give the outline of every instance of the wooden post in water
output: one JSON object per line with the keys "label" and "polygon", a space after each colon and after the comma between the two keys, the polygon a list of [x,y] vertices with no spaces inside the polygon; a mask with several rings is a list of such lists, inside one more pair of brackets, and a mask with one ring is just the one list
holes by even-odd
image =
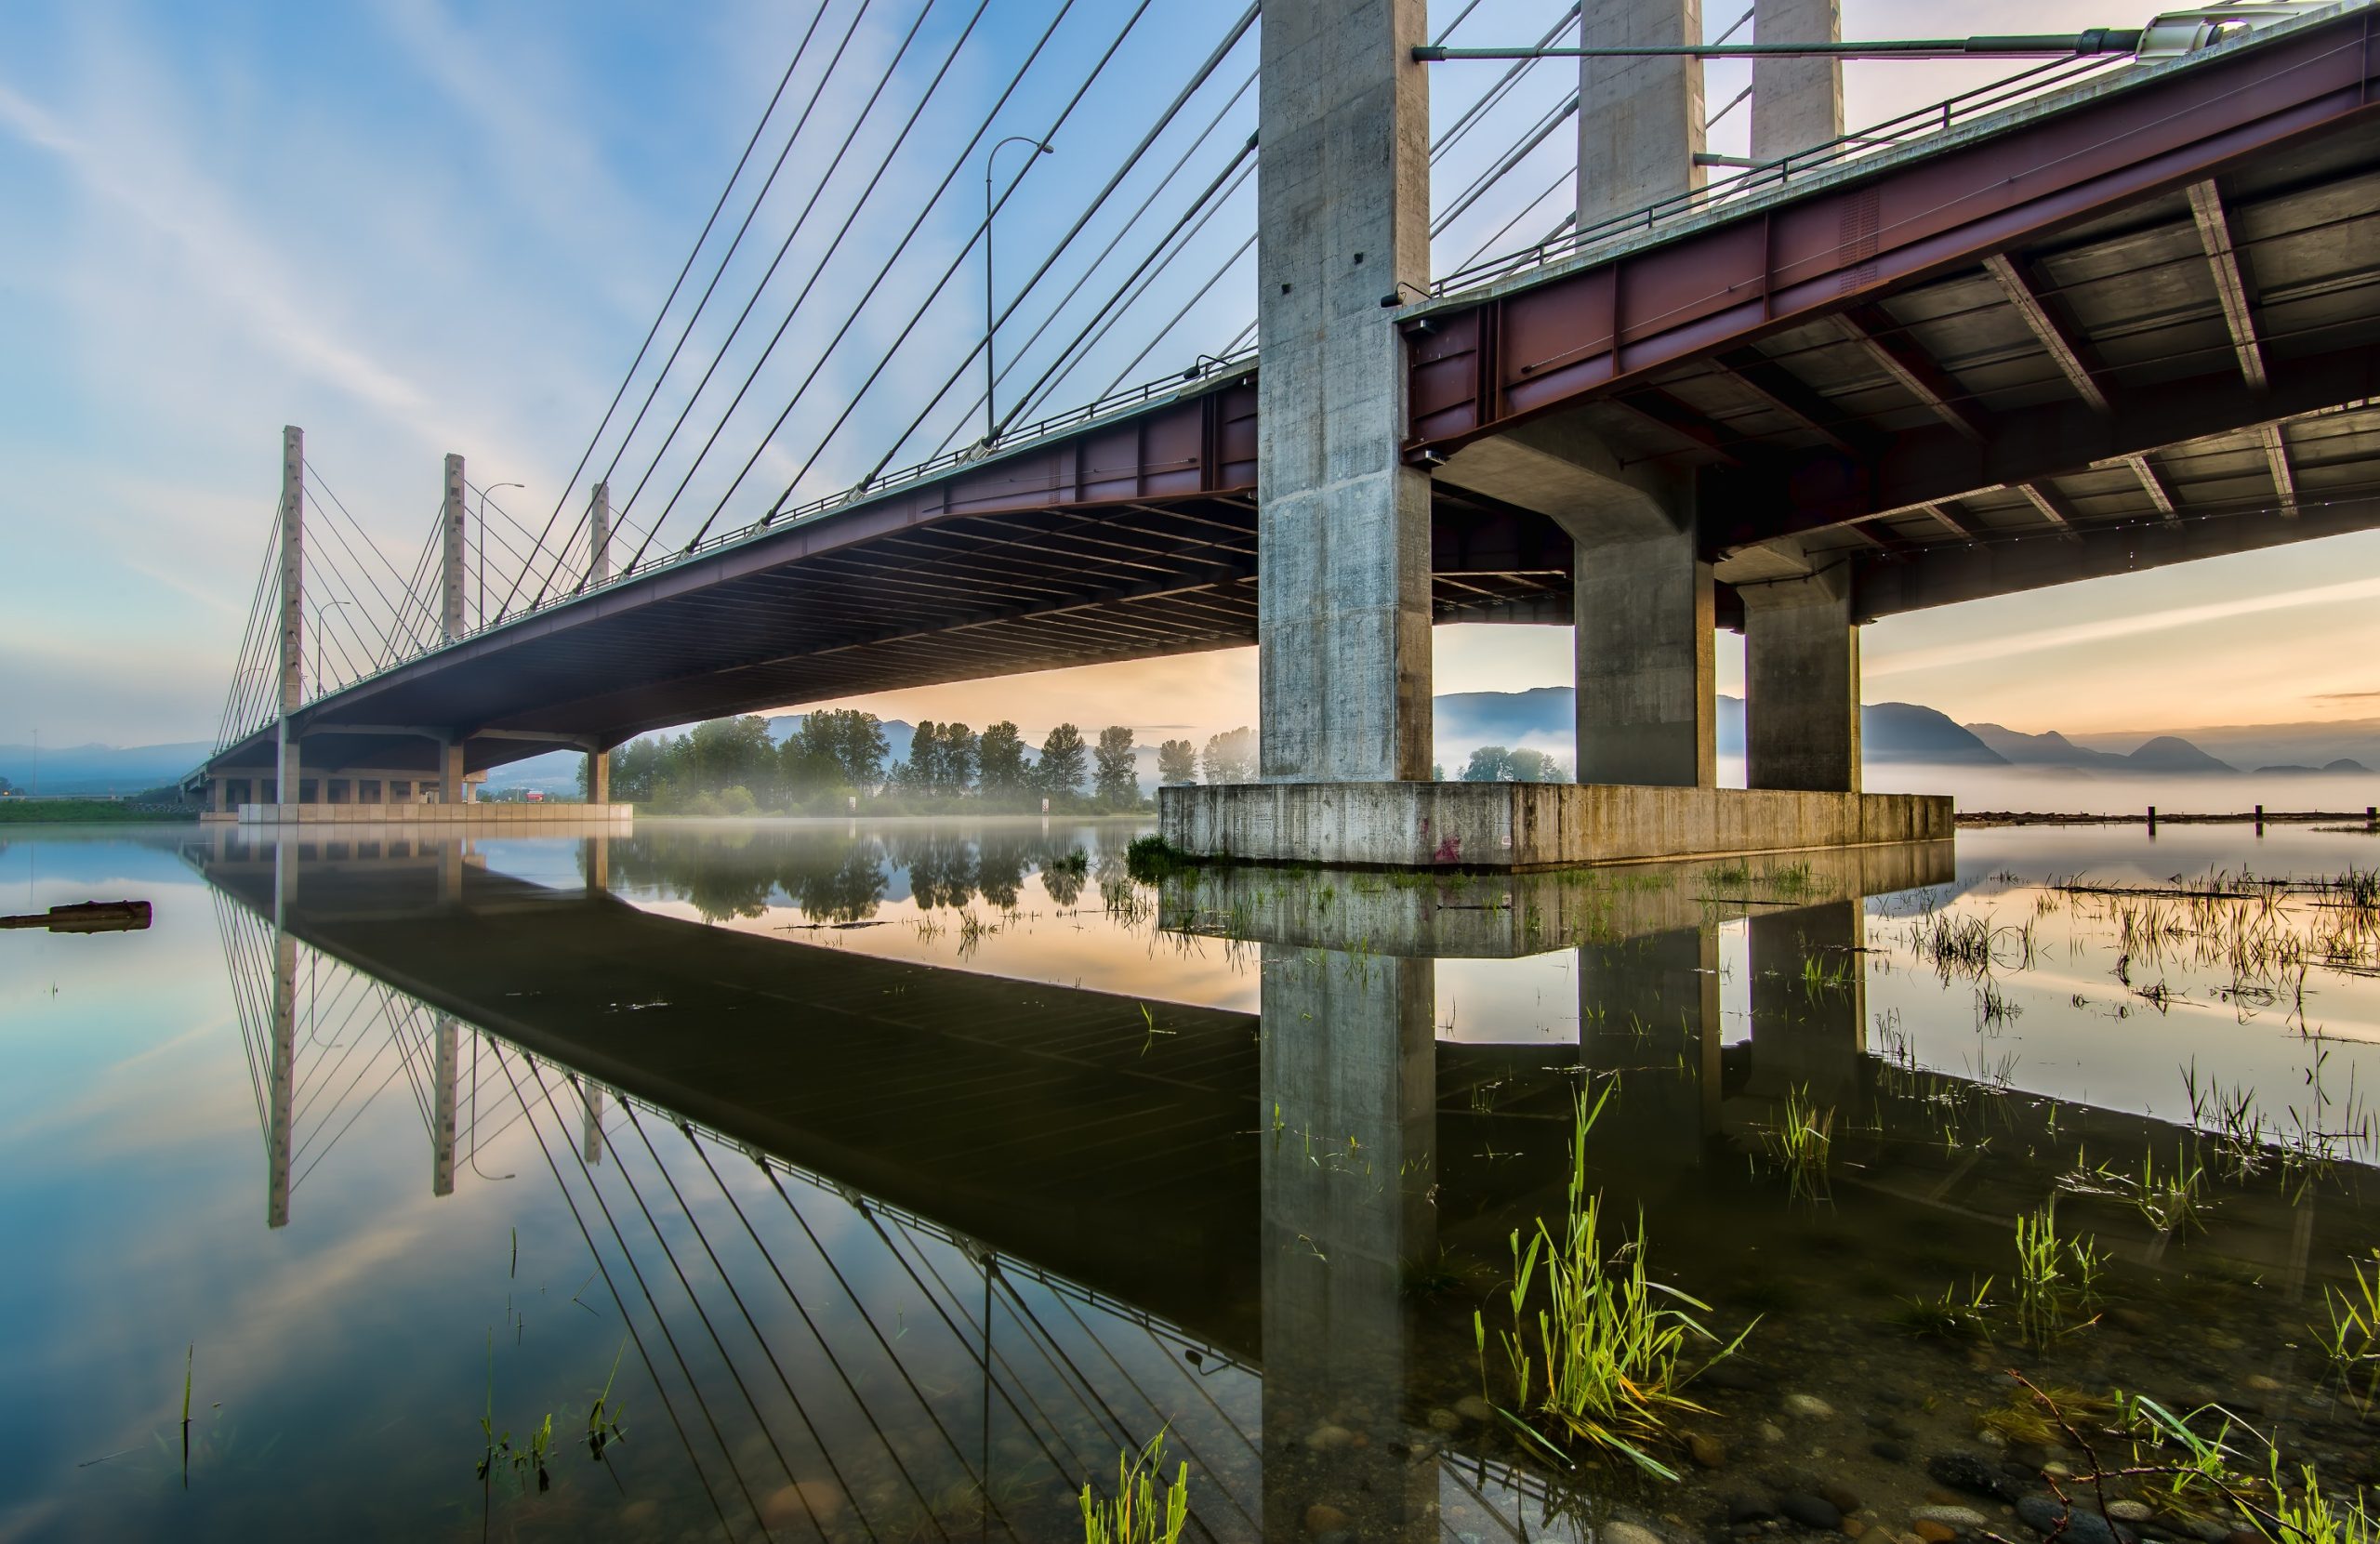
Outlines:
{"label": "wooden post in water", "polygon": [[2259,804],[2254,807],[2254,815],[2255,836],[2261,837],[2264,832],[2264,807]]}
{"label": "wooden post in water", "polygon": [[2157,808],[2153,805],[2149,805],[2147,811],[2147,825],[2148,834],[2153,838],[2156,832],[2157,823]]}

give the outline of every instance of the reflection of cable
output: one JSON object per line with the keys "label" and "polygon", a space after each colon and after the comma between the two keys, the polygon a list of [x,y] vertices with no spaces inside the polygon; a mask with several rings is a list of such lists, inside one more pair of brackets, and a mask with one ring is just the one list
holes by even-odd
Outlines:
{"label": "reflection of cable", "polygon": [[[654,1386],[669,1416],[670,1422],[681,1437],[691,1465],[704,1486],[706,1493],[721,1523],[723,1532],[732,1542],[735,1537],[734,1529],[728,1523],[722,1509],[682,1424],[676,1416],[674,1406],[637,1330],[633,1318],[588,1229],[575,1197],[569,1190],[551,1156],[541,1131],[532,1115],[530,1124],[541,1152],[580,1229],[582,1235],[615,1300],[615,1306],[621,1313],[624,1325],[636,1343]],[[612,1225],[615,1240],[622,1248],[624,1257],[654,1314],[656,1323],[687,1380],[697,1405],[702,1411],[737,1484],[756,1520],[760,1519],[760,1513],[740,1474],[714,1419],[710,1418],[709,1411],[668,1327],[643,1282],[633,1258],[619,1234],[616,1223],[612,1221],[607,1207],[603,1207],[606,1221]],[[511,1084],[524,1112],[530,1109],[517,1082],[499,1056],[499,1067]],[[587,1172],[583,1157],[579,1157],[575,1146],[570,1149],[578,1162],[591,1192],[595,1191],[590,1172]],[[603,1206],[600,1192],[594,1192],[599,1206]],[[766,1525],[762,1523],[762,1535],[766,1537]],[[535,1076],[535,1065],[530,1062],[531,1071]]]}
{"label": "reflection of cable", "polygon": [[467,1160],[474,1174],[492,1182],[514,1179],[518,1176],[512,1172],[498,1176],[488,1176],[477,1164],[479,1117],[478,1098],[480,1051],[485,1035],[475,1026],[472,1046],[471,1069],[471,1105],[469,1129],[471,1140]]}

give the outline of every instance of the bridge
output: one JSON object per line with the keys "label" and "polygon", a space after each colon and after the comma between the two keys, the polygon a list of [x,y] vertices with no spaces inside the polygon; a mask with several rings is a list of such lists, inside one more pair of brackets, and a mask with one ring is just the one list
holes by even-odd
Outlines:
{"label": "bridge", "polygon": [[[2371,346],[2380,333],[2378,20],[2369,3],[2216,7],[2196,45],[2160,58],[2075,58],[1858,134],[1843,134],[1839,76],[1805,59],[1759,59],[1752,90],[1758,157],[1712,177],[1697,59],[1580,59],[1577,209],[1554,239],[1434,277],[1427,73],[1421,5],[1279,7],[1262,32],[1256,349],[821,498],[615,567],[608,486],[589,489],[586,546],[523,555],[524,603],[466,619],[469,482],[450,456],[433,570],[377,656],[308,689],[303,440],[288,437],[277,545],[218,750],[191,779],[218,808],[466,797],[471,773],[560,746],[586,751],[599,804],[611,746],[666,724],[867,692],[1241,645],[1260,647],[1262,787],[1200,839],[1246,854],[1430,774],[1429,628],[1441,622],[1576,623],[1580,784],[1710,790],[1714,779],[1713,627],[1746,634],[1750,790],[1833,796],[1829,841],[1860,825],[1858,627],[1908,611],[2371,528],[2380,442]],[[1680,0],[1630,0],[1586,23],[1685,42]],[[1525,814],[1439,801],[1434,818],[1492,851]],[[1759,0],[1759,27],[1808,28],[1828,7]],[[1917,834],[1943,811],[1896,812]]]}

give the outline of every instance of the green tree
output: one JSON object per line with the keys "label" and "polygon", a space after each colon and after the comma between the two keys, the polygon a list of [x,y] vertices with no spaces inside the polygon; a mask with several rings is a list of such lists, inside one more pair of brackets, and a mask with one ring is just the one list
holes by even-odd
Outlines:
{"label": "green tree", "polygon": [[977,765],[980,786],[986,795],[1013,793],[1025,789],[1029,784],[1025,744],[1014,722],[1003,720],[986,727],[977,744]]}
{"label": "green tree", "polygon": [[1158,775],[1160,783],[1167,785],[1186,785],[1197,782],[1197,772],[1196,747],[1191,741],[1184,739],[1169,739],[1160,744],[1158,760]]}
{"label": "green tree", "polygon": [[924,796],[934,794],[940,776],[940,727],[933,719],[920,719],[913,731],[908,757],[905,764],[894,768],[893,780],[906,792]]}
{"label": "green tree", "polygon": [[1510,781],[1510,754],[1507,747],[1500,746],[1483,746],[1474,749],[1461,779],[1470,783],[1484,783]]}
{"label": "green tree", "polygon": [[979,738],[965,723],[945,720],[941,730],[934,792],[943,797],[956,797],[966,793],[974,782],[979,751]]}
{"label": "green tree", "polygon": [[1206,783],[1212,785],[1245,783],[1252,779],[1255,771],[1256,745],[1252,732],[1244,726],[1209,738],[1201,757]]}
{"label": "green tree", "polygon": [[890,748],[878,716],[856,709],[817,711],[806,717],[800,735],[812,753],[833,759],[841,770],[842,782],[856,791],[871,792],[884,780],[884,759]]}
{"label": "green tree", "polygon": [[1078,793],[1086,770],[1085,746],[1077,726],[1063,722],[1051,730],[1044,739],[1037,766],[1036,782],[1042,791],[1051,795],[1074,795]]}
{"label": "green tree", "polygon": [[695,725],[685,740],[684,771],[689,780],[697,786],[710,791],[733,785],[772,783],[777,771],[777,756],[764,719],[755,714],[705,721]]}
{"label": "green tree", "polygon": [[1138,780],[1133,730],[1123,726],[1109,726],[1100,732],[1095,754],[1094,795],[1100,803],[1111,809],[1137,808],[1142,798]]}

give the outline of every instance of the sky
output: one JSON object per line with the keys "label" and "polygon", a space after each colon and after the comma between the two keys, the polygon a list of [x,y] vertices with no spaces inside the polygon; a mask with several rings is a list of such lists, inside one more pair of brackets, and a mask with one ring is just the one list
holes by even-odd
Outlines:
{"label": "sky", "polygon": [[[396,580],[430,529],[446,452],[522,527],[575,519],[590,473],[575,470],[804,31],[812,40],[772,125],[817,104],[630,442],[618,441],[696,292],[685,288],[590,463],[636,494],[627,539],[682,540],[714,507],[728,529],[769,506],[839,491],[880,461],[906,466],[980,423],[982,146],[1011,132],[1049,139],[1051,155],[1007,147],[1000,182],[1025,173],[995,225],[1002,308],[1238,8],[1155,0],[1130,24],[1122,0],[881,0],[588,3],[77,3],[0,7],[0,452],[11,472],[0,489],[0,743],[138,745],[213,737],[277,498],[281,426],[305,428],[309,462]],[[2380,534],[2322,541],[1884,620],[1864,634],[1865,693],[2025,729],[2143,730],[2372,716],[2380,703]],[[1230,54],[1147,164],[1182,168],[1170,183],[1138,173],[1002,323],[1003,408],[1025,397],[1073,337],[1089,339],[1025,415],[1064,408],[1224,347],[1250,319],[1253,183],[1239,183],[1162,271],[1144,256],[1195,190],[1230,173],[1253,120],[1253,36]],[[1148,737],[1225,729],[1254,719],[1254,657],[1244,650],[853,699],[889,717],[1134,723]],[[1506,690],[1570,680],[1567,628],[1440,628],[1437,690]],[[1511,222],[1499,251],[1544,234],[1563,135],[1437,243],[1447,271]],[[1937,60],[1851,65],[1847,116],[1855,127],[1975,84],[1990,66]],[[2132,0],[2002,0],[1988,20],[2004,32],[2137,24],[2157,7]],[[1982,13],[1935,0],[1846,0],[1850,36],[1960,34]],[[1542,106],[1521,91],[1437,172],[1442,207]],[[1482,0],[1455,42],[1533,42],[1563,7],[1550,0]],[[1433,75],[1435,116],[1448,125],[1496,67],[1448,63]],[[688,284],[700,285],[745,207],[731,198]],[[1745,66],[1715,64],[1707,89],[1713,107],[1736,95]],[[1147,284],[1103,333],[1096,301],[1140,280]],[[1740,689],[1740,640],[1721,635],[1721,690]],[[1712,131],[1713,150],[1743,150],[1740,108]],[[768,257],[806,204],[813,214],[764,284]],[[1705,31],[1724,32],[1741,6],[1710,0]],[[1114,59],[1070,109],[1069,99],[1109,47]],[[743,189],[779,142],[773,126]]]}

